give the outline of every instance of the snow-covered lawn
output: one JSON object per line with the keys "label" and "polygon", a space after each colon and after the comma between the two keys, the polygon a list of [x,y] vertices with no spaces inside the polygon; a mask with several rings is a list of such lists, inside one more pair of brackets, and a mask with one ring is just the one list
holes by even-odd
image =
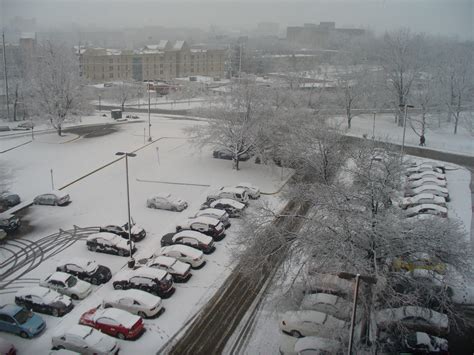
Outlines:
{"label": "snow-covered lawn", "polygon": [[[149,256],[160,246],[160,239],[163,234],[174,231],[176,223],[197,211],[210,189],[218,185],[229,185],[244,181],[248,181],[260,187],[263,192],[271,193],[278,190],[289,175],[289,171],[246,162],[241,163],[242,171],[232,171],[230,161],[213,159],[210,150],[196,151],[183,134],[182,128],[194,124],[204,124],[195,121],[175,120],[153,115],[152,137],[162,139],[138,151],[136,157],[129,160],[131,211],[134,220],[146,229],[147,237],[137,244],[136,259]],[[60,187],[117,158],[114,154],[119,151],[133,151],[143,145],[143,128],[147,126],[147,122],[115,126],[116,132],[102,137],[67,140],[58,138],[54,133],[37,136],[34,142],[0,155],[0,164],[9,167],[14,175],[10,185],[11,191],[20,195],[24,201],[50,189],[51,185],[50,169],[53,169],[55,187]],[[125,223],[127,216],[125,178],[125,162],[121,160],[76,183],[64,190],[71,195],[72,203],[65,207],[31,206],[23,221],[33,227],[23,238],[34,241],[63,229],[72,229],[74,225],[83,227]],[[234,219],[225,239],[217,244],[216,252],[207,256],[207,265],[200,270],[195,270],[190,281],[184,284],[175,284],[177,291],[172,297],[163,301],[167,311],[157,319],[145,321],[147,332],[136,342],[119,341],[125,355],[137,350],[144,354],[154,354],[191,317],[199,310],[219,287],[233,268],[232,248],[235,238],[245,221],[245,217],[239,220]],[[21,354],[46,354],[51,346],[51,334],[59,328],[64,329],[77,322],[83,312],[98,305],[106,293],[114,291],[111,282],[99,287],[95,286],[93,294],[78,303],[71,313],[62,318],[43,315],[47,323],[47,331],[38,338],[29,341],[6,333],[0,335],[14,343]],[[126,264],[127,258],[87,251],[84,241],[79,241],[71,247],[47,260],[20,280],[13,282],[6,291],[12,291],[33,285],[35,281],[54,271],[58,261],[75,256],[89,257],[107,266],[115,273]],[[147,198],[159,192],[170,192],[188,201],[190,207],[181,213],[147,209],[145,203]],[[279,209],[283,202],[276,196],[271,195],[260,198]],[[14,293],[4,293],[0,290],[1,304],[13,302]],[[26,138],[2,139],[2,145],[7,144],[14,146]],[[0,262],[10,255],[2,249]],[[251,201],[250,208],[254,208],[258,201]],[[183,185],[159,183],[164,182],[183,183]]]}

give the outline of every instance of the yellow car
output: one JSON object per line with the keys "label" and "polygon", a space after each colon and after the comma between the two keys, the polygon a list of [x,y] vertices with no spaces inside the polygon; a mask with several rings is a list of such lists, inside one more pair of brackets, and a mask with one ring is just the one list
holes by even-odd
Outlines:
{"label": "yellow car", "polygon": [[395,271],[401,271],[403,270],[408,271],[412,271],[416,269],[420,269],[431,270],[443,275],[446,271],[446,265],[440,261],[435,258],[430,257],[427,253],[414,253],[408,257],[402,258],[396,258],[393,262],[392,266]]}

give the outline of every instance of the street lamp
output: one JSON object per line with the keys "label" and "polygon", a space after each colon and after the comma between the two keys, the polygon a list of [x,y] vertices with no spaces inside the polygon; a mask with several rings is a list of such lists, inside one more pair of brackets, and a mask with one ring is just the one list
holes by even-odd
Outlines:
{"label": "street lamp", "polygon": [[375,284],[378,280],[374,277],[357,274],[355,274],[344,272],[338,273],[338,277],[344,279],[349,280],[356,279],[354,291],[353,302],[353,307],[351,319],[350,334],[348,350],[348,355],[352,355],[353,338],[354,334],[354,328],[356,316],[358,295],[359,283],[360,279],[361,280],[369,284]]}
{"label": "street lamp", "polygon": [[149,86],[148,88],[148,122],[148,141],[150,142],[152,141],[151,132],[151,128],[150,111],[150,95],[152,90],[149,89]]}
{"label": "street lamp", "polygon": [[116,155],[119,156],[125,156],[126,170],[126,180],[127,196],[128,218],[128,234],[130,253],[130,259],[128,263],[128,268],[133,268],[135,264],[135,261],[133,257],[133,251],[132,244],[131,231],[132,227],[131,223],[130,206],[129,183],[128,168],[128,157],[135,157],[136,155],[135,153],[117,152]]}
{"label": "street lamp", "polygon": [[376,115],[376,111],[374,111],[373,114],[373,129],[372,140],[376,139],[375,138],[375,125]]}
{"label": "street lamp", "polygon": [[401,152],[401,162],[403,162],[404,149],[405,143],[406,128],[407,114],[407,108],[414,108],[414,106],[412,105],[405,104],[403,105],[399,105],[400,108],[404,108],[404,115],[403,130],[403,134]]}

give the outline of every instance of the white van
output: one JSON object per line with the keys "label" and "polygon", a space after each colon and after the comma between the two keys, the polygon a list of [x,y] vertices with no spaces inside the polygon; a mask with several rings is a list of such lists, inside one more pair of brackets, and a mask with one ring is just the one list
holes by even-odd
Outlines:
{"label": "white van", "polygon": [[236,201],[240,202],[246,205],[248,204],[249,198],[247,191],[243,188],[231,187],[222,187],[207,196],[207,203],[212,202],[218,199],[225,198],[232,199]]}

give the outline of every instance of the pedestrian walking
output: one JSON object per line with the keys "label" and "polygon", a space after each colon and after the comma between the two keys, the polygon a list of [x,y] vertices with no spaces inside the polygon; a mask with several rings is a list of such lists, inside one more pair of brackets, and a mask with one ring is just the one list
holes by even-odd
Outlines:
{"label": "pedestrian walking", "polygon": [[420,137],[420,141],[419,146],[425,146],[425,136],[422,134]]}

